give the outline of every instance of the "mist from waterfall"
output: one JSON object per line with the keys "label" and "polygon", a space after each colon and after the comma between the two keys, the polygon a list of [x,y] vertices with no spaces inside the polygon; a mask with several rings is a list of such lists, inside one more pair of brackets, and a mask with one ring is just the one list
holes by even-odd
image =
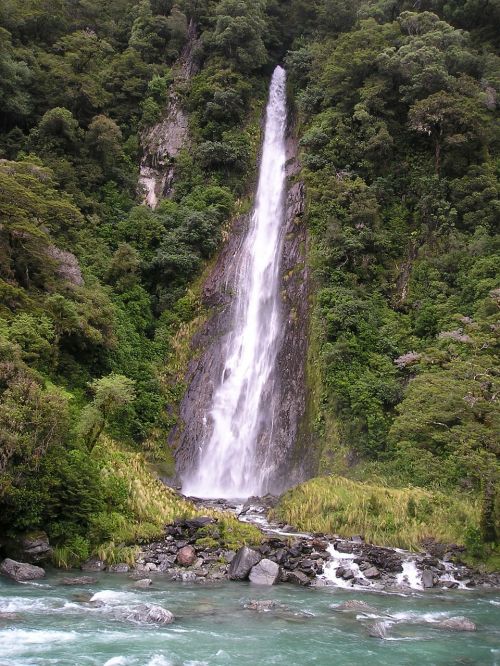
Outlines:
{"label": "mist from waterfall", "polygon": [[265,131],[256,199],[247,234],[238,257],[235,301],[233,307],[232,329],[225,346],[225,362],[219,386],[215,390],[209,415],[205,415],[207,435],[205,441],[200,442],[199,454],[192,470],[183,478],[183,493],[200,497],[220,497],[239,498],[262,494],[267,491],[273,470],[272,454],[274,403],[273,391],[274,371],[280,336],[280,261],[282,252],[285,188],[286,71],[278,65],[272,76],[266,113]]}

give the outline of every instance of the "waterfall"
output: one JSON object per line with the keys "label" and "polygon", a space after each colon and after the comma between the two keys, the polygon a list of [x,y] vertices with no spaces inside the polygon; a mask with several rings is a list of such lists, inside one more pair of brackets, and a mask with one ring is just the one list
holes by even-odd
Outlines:
{"label": "waterfall", "polygon": [[183,493],[203,497],[245,497],[265,493],[273,470],[272,456],[274,407],[273,390],[274,369],[280,336],[280,261],[282,252],[285,184],[286,77],[284,69],[278,66],[272,76],[266,113],[265,131],[256,199],[247,234],[237,259],[237,291],[234,301],[231,330],[225,348],[225,363],[219,384],[214,393],[207,421],[209,425],[207,437],[202,441],[194,470],[183,479]]}

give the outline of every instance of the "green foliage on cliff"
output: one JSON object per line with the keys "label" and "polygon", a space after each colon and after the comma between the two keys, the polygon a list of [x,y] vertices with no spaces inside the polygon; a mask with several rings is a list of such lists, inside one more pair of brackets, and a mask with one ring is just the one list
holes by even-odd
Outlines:
{"label": "green foliage on cliff", "polygon": [[[257,158],[257,112],[266,89],[259,69],[267,57],[263,40],[264,6],[241,3],[183,3],[125,0],[58,3],[57,7],[35,1],[10,1],[0,9],[0,311],[0,527],[3,532],[43,527],[59,550],[60,560],[76,561],[103,541],[121,543],[152,535],[138,507],[124,504],[124,496],[138,492],[133,485],[125,489],[116,465],[102,481],[107,465],[102,448],[106,441],[113,450],[112,459],[144,452],[161,468],[173,472],[166,441],[182,391],[180,350],[188,346],[181,339],[201,317],[198,299],[188,288],[218,248],[224,228],[237,208],[236,198],[246,194]],[[142,130],[159,119],[175,80],[171,71],[187,42],[189,21],[197,21],[200,40],[192,59],[202,67],[190,86],[175,91],[191,114],[192,150],[179,157],[175,197],[151,210],[141,204],[136,192]],[[184,508],[165,495],[164,509],[157,514],[156,529]],[[247,538],[228,521],[228,542]],[[246,45],[235,44],[246,27],[253,26]],[[260,48],[260,62],[249,56],[256,45]],[[144,503],[153,502],[149,484]],[[111,437],[124,451],[115,450]]]}
{"label": "green foliage on cliff", "polygon": [[320,377],[314,420],[322,470],[365,479],[382,477],[395,486],[414,485],[481,496],[492,529],[482,531],[482,538],[491,542],[500,537],[499,487],[498,326],[499,297],[498,206],[499,181],[497,96],[500,67],[492,33],[484,16],[461,13],[457,4],[424,6],[418,13],[404,3],[394,3],[388,12],[381,3],[361,3],[328,31],[321,20],[324,3],[317,2],[310,18],[309,34],[293,45],[286,58],[300,122],[301,151],[308,192],[307,211],[312,243],[310,257],[315,281],[312,332],[316,351],[310,376]]}

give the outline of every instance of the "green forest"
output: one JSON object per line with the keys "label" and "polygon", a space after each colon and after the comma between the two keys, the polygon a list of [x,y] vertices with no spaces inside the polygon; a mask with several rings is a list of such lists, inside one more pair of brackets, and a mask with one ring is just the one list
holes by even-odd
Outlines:
{"label": "green forest", "polygon": [[[444,521],[455,513],[461,528],[450,534],[436,527],[436,535],[465,544],[470,557],[498,568],[500,532],[500,433],[498,344],[500,295],[499,190],[500,1],[494,0],[181,0],[2,0],[0,14],[0,532],[8,536],[39,529],[47,531],[59,564],[72,565],[99,551],[119,560],[130,544],[156,536],[167,520],[194,510],[153,478],[150,469],[173,475],[173,455],[166,442],[184,391],[190,339],[207,316],[200,301],[200,285],[238,214],[251,209],[261,138],[261,120],[271,73],[278,62],[287,69],[291,130],[298,138],[301,171],[294,177],[305,182],[311,303],[310,308],[307,428],[319,479],[287,493],[280,515],[307,526],[318,512],[331,513],[339,495],[360,498],[377,530],[361,525],[377,541],[418,547],[419,525]],[[137,186],[145,131],[161,119],[173,91],[189,117],[189,143],[176,158],[173,194],[152,210],[144,205]],[[187,81],[176,79],[176,66],[194,29],[196,73]],[[396,517],[386,505],[389,491],[407,510]],[[227,524],[227,540],[254,538],[246,531]],[[337,531],[358,527],[339,511]]]}

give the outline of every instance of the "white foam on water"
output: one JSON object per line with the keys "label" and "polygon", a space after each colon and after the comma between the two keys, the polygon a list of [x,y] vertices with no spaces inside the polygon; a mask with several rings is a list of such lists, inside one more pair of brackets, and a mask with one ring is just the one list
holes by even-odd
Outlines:
{"label": "white foam on water", "polygon": [[138,597],[134,593],[128,592],[123,592],[112,590],[103,590],[96,593],[91,597],[90,601],[101,601],[106,604],[111,605],[120,605],[137,602]]}
{"label": "white foam on water", "polygon": [[105,662],[102,666],[125,666],[131,662],[125,657],[123,656],[115,656],[117,657],[113,657]]}
{"label": "white foam on water", "polygon": [[63,643],[77,640],[78,634],[72,631],[39,630],[9,629],[0,631],[0,655],[5,657],[19,655],[25,653],[28,649],[31,651],[38,648],[49,647],[55,643]]}
{"label": "white foam on water", "polygon": [[500,606],[500,601],[490,600],[489,599],[489,603],[496,606]]}
{"label": "white foam on water", "polygon": [[153,657],[147,662],[146,666],[173,666],[171,661],[170,661],[165,657],[163,655],[157,654],[158,655],[153,655]]}
{"label": "white foam on water", "polygon": [[454,565],[450,562],[442,562],[445,568],[445,572],[440,578],[440,582],[448,581],[457,584],[458,589],[468,589],[467,584],[470,580],[457,580],[454,574],[456,569]]}
{"label": "white foam on water", "polygon": [[407,586],[412,589],[421,590],[423,589],[421,573],[419,571],[414,560],[407,559],[402,562],[403,571],[397,574],[396,581],[399,586]]}
{"label": "white foam on water", "polygon": [[428,612],[420,613],[416,611],[403,611],[401,612],[391,613],[391,617],[399,622],[407,622],[418,623],[422,622],[431,623],[437,623],[450,616],[449,612]]}
{"label": "white foam on water", "polygon": [[346,580],[336,575],[337,569],[341,566],[348,564],[355,578],[360,578],[365,579],[363,572],[361,572],[358,565],[353,561],[357,556],[351,553],[344,553],[336,550],[333,544],[331,544],[326,548],[332,559],[325,565],[323,573],[321,577],[337,587],[346,589],[356,587],[352,580]]}
{"label": "white foam on water", "polygon": [[32,599],[24,597],[5,597],[0,599],[0,612],[35,612],[52,611],[57,608],[57,606],[63,604],[63,600],[55,598],[43,598]]}

